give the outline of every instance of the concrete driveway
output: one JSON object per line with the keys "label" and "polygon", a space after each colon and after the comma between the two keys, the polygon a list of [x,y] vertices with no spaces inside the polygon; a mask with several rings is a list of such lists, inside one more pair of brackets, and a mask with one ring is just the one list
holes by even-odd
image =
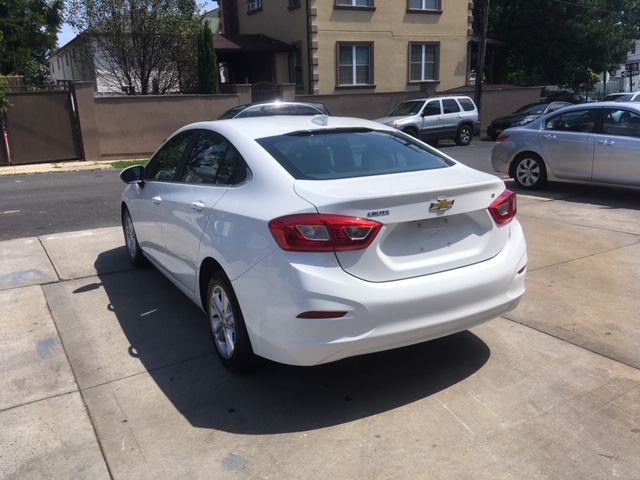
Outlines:
{"label": "concrete driveway", "polygon": [[17,479],[65,478],[92,479],[437,479],[637,479],[640,466],[640,204],[637,193],[600,188],[553,185],[541,194],[519,196],[519,216],[529,243],[527,294],[517,310],[467,332],[409,348],[311,368],[298,368],[267,363],[254,373],[238,376],[223,370],[214,354],[205,316],[153,268],[134,270],[127,262],[119,227],[0,242],[0,478]]}

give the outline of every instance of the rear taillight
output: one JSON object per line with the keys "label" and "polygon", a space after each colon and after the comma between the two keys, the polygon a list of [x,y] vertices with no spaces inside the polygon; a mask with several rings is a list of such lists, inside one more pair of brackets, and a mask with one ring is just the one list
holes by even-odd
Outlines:
{"label": "rear taillight", "polygon": [[496,143],[500,143],[504,141],[509,138],[509,135],[507,134],[502,134],[498,136],[496,140]]}
{"label": "rear taillight", "polygon": [[383,225],[378,222],[357,217],[329,214],[299,214],[277,218],[269,222],[269,228],[275,240],[283,250],[303,252],[319,252],[357,250],[369,247]]}
{"label": "rear taillight", "polygon": [[517,212],[517,207],[516,194],[512,191],[506,188],[502,193],[488,208],[489,212],[497,225],[501,226],[510,222],[515,216]]}

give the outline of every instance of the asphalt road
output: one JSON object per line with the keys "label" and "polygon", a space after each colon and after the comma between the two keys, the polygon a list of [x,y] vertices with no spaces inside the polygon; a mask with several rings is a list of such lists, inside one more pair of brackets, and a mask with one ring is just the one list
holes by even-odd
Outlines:
{"label": "asphalt road", "polygon": [[[124,185],[119,178],[119,170],[97,170],[91,171],[61,172],[42,174],[0,176],[0,241],[34,236],[114,226],[120,225],[119,210],[119,201]],[[444,153],[473,168],[489,173],[493,173],[489,160],[493,142],[484,142],[476,141],[465,147],[446,145],[438,146]]]}
{"label": "asphalt road", "polygon": [[0,176],[0,241],[26,237],[120,225],[118,202],[125,184],[119,179],[119,170],[96,170],[98,171],[66,172],[43,174],[17,175]]}

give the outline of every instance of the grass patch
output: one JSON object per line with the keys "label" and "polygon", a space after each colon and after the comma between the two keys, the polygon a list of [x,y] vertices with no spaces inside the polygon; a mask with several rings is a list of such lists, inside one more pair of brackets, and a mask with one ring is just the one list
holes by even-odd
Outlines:
{"label": "grass patch", "polygon": [[136,160],[125,160],[115,161],[111,163],[112,168],[118,169],[122,169],[135,165],[144,165],[147,161],[142,159],[138,159]]}

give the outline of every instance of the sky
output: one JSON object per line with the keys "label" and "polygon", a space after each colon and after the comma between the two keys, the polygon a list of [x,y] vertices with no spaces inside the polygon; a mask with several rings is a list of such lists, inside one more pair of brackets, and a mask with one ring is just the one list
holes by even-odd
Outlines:
{"label": "sky", "polygon": [[[76,34],[69,25],[65,23],[62,27],[58,34],[58,48],[63,46],[74,38],[75,38]],[[217,7],[217,1],[209,0],[205,0],[197,3],[204,3],[204,10],[209,11]]]}

